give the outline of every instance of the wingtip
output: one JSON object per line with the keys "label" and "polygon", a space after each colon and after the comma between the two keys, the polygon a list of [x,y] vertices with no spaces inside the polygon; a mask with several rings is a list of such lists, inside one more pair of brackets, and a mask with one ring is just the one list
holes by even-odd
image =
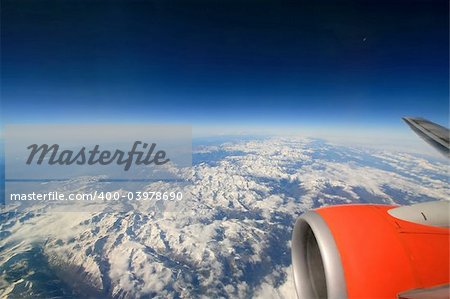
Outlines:
{"label": "wingtip", "polygon": [[402,120],[408,124],[410,124],[415,121],[427,121],[427,120],[421,117],[409,116],[408,116],[401,117]]}
{"label": "wingtip", "polygon": [[402,120],[409,125],[410,124],[411,124],[413,118],[411,117],[404,116],[406,117],[401,117]]}
{"label": "wingtip", "polygon": [[428,143],[447,157],[450,157],[449,152],[450,151],[449,132],[448,128],[439,125],[420,117],[402,117],[406,124],[417,134]]}

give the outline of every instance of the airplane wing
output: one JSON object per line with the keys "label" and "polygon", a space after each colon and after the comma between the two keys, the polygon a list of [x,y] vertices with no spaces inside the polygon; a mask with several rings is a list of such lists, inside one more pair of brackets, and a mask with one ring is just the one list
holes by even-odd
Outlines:
{"label": "airplane wing", "polygon": [[412,117],[404,117],[403,119],[411,128],[415,132],[423,139],[440,152],[447,157],[450,157],[450,145],[449,136],[450,134],[449,129],[422,118]]}

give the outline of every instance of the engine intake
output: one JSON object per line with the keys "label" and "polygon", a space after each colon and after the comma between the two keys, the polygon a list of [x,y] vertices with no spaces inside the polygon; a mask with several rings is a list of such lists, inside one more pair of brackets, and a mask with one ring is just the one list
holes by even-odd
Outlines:
{"label": "engine intake", "polygon": [[299,298],[322,298],[339,299],[347,297],[345,280],[338,250],[332,235],[326,223],[320,215],[313,211],[309,211],[297,219],[293,232],[292,245],[292,260],[293,266],[295,287]]}

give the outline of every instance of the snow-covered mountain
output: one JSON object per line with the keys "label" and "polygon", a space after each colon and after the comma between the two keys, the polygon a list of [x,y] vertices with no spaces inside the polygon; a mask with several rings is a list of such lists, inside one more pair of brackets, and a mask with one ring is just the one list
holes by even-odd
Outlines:
{"label": "snow-covered mountain", "polygon": [[[293,297],[294,293],[290,267],[290,236],[295,219],[305,210],[326,205],[353,203],[373,203],[404,204],[433,200],[448,200],[450,193],[448,186],[448,164],[442,161],[406,153],[365,148],[334,145],[320,140],[301,138],[282,138],[248,139],[196,146],[193,167],[184,171],[183,176],[191,183],[181,186],[170,182],[145,184],[142,190],[181,190],[187,195],[184,200],[160,206],[136,206],[129,212],[117,212],[107,209],[94,213],[48,212],[44,205],[33,205],[18,213],[10,205],[1,213],[0,264],[0,294],[5,297],[105,297],[124,298],[147,297],[176,298],[258,297],[277,298]],[[52,183],[51,188],[79,191],[106,187],[96,178],[85,178],[68,182]]]}

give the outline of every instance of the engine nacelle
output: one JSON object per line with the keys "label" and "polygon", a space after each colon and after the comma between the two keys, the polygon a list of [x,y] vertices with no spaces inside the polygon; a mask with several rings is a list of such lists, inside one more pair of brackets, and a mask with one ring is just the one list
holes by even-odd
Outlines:
{"label": "engine nacelle", "polygon": [[444,285],[444,292],[448,292],[449,276],[449,249],[450,241],[448,225],[443,228],[449,217],[448,202],[441,202],[404,207],[381,205],[347,205],[326,207],[307,212],[298,218],[294,228],[292,242],[292,259],[295,287],[299,298],[328,298],[333,299],[356,298],[409,298],[402,295],[411,291],[424,290],[434,290],[436,286]]}

